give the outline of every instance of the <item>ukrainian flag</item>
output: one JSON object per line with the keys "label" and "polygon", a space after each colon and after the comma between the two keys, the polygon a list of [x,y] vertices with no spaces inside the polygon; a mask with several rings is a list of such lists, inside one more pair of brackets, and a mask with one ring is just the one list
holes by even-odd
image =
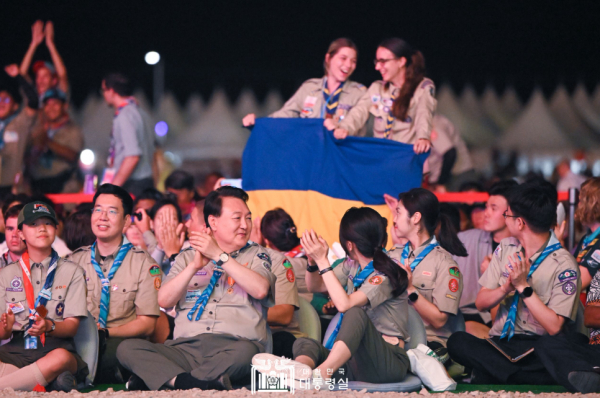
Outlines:
{"label": "ukrainian flag", "polygon": [[423,167],[427,154],[415,155],[413,146],[383,139],[359,137],[349,137],[343,140],[337,140],[323,126],[323,119],[300,119],[262,118],[257,120],[245,148],[242,161],[243,188],[250,196],[249,206],[255,217],[277,207],[281,207],[292,216],[298,228],[299,236],[306,228],[313,228],[331,244],[339,240],[339,222],[348,208],[366,206],[372,207],[389,220],[391,225],[391,214],[383,198],[384,193],[396,196],[402,192],[421,186]]}

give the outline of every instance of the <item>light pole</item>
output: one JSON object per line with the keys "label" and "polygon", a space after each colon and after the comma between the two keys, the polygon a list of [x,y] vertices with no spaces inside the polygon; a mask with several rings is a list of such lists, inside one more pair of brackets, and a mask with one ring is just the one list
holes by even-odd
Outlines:
{"label": "light pole", "polygon": [[159,53],[155,51],[151,51],[146,53],[144,58],[146,63],[153,66],[153,97],[154,107],[156,108],[159,104],[162,98],[164,91],[164,61],[162,61]]}

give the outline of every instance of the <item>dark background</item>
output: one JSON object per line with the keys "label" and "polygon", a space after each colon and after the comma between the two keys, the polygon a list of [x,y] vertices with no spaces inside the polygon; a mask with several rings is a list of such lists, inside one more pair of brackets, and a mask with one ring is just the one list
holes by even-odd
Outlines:
{"label": "dark background", "polygon": [[[524,100],[535,86],[540,86],[548,96],[559,83],[565,83],[570,90],[581,80],[591,91],[599,81],[600,62],[600,3],[580,1],[374,1],[243,1],[231,0],[209,1],[11,1],[0,3],[1,64],[20,63],[31,39],[31,24],[37,19],[54,20],[56,44],[65,61],[72,87],[72,98],[78,106],[90,92],[99,89],[101,76],[110,70],[121,70],[131,75],[150,97],[152,85],[152,68],[142,60],[146,51],[157,50],[165,61],[167,91],[172,91],[181,102],[193,92],[199,92],[206,100],[216,86],[223,86],[232,101],[244,87],[252,88],[261,101],[271,88],[279,89],[284,97],[289,97],[304,79],[322,76],[322,61],[329,42],[338,37],[347,36],[356,42],[360,51],[357,69],[352,78],[367,85],[380,77],[371,64],[377,44],[384,38],[394,36],[403,38],[424,52],[429,74],[437,84],[448,83],[458,92],[469,82],[481,93],[486,84],[492,84],[500,93],[508,85],[513,85]],[[43,43],[33,59],[50,59]]]}

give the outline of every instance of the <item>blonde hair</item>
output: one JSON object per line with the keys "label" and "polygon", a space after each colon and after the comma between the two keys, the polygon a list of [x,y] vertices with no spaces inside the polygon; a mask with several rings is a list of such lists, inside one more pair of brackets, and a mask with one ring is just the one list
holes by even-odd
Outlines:
{"label": "blonde hair", "polygon": [[600,221],[600,177],[595,177],[587,179],[582,185],[579,196],[579,202],[575,214],[577,220],[583,224],[589,224]]}

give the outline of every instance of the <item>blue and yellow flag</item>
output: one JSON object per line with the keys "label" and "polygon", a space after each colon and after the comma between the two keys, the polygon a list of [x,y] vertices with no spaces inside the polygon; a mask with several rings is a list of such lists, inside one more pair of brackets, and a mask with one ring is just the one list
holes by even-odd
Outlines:
{"label": "blue and yellow flag", "polygon": [[384,201],[384,192],[396,197],[399,193],[421,186],[423,164],[428,154],[415,155],[412,145],[377,138],[349,137],[343,140],[337,140],[323,126],[323,119],[296,119],[262,118],[257,120],[245,148],[242,161],[243,188],[250,194],[250,208],[255,216],[262,216],[266,212],[279,206],[292,216],[298,228],[299,236],[306,228],[313,228],[331,244],[339,239],[339,223],[344,213],[351,207],[370,206],[391,221],[391,214]]}

